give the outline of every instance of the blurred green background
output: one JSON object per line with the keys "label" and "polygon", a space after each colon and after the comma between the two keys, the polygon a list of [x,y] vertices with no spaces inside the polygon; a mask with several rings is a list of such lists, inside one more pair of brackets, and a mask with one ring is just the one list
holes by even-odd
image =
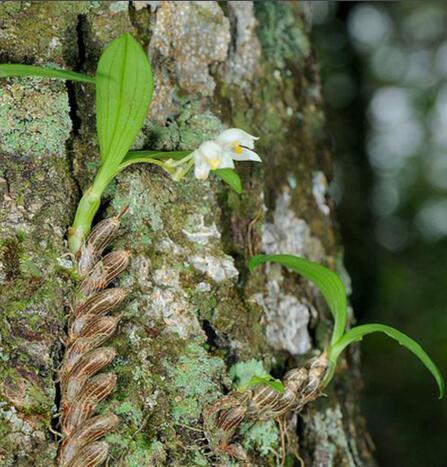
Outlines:
{"label": "blurred green background", "polygon": [[[336,178],[331,189],[336,202],[346,255],[346,265],[353,281],[352,301],[359,322],[381,322],[395,326],[420,342],[446,374],[447,370],[447,40],[447,2],[426,0],[398,2],[310,2],[317,59],[322,75],[323,92],[328,116],[328,128],[336,157]],[[402,348],[376,334],[365,340],[362,346],[364,386],[362,401],[370,432],[376,446],[376,457],[381,467],[447,467],[447,402],[438,400],[435,386],[430,376],[418,361]]]}

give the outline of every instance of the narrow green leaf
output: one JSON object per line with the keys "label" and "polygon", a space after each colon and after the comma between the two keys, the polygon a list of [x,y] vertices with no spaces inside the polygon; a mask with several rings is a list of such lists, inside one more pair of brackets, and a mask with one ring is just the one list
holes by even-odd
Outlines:
{"label": "narrow green leaf", "polygon": [[95,78],[79,73],[71,71],[29,65],[13,64],[0,64],[0,78],[9,77],[14,77],[33,76],[53,78],[90,83],[95,84]]}
{"label": "narrow green leaf", "polygon": [[236,171],[232,169],[226,168],[228,169],[218,169],[210,171],[219,178],[230,186],[233,190],[239,194],[242,193],[242,186],[240,178]]}
{"label": "narrow green leaf", "polygon": [[418,357],[425,366],[431,373],[436,381],[439,389],[439,398],[443,398],[445,394],[445,383],[441,373],[435,364],[421,346],[415,341],[401,332],[389,326],[381,324],[368,324],[355,327],[350,330],[337,342],[328,349],[328,357],[333,365],[335,366],[338,358],[345,348],[352,343],[360,340],[366,335],[377,332],[384,333],[412,352],[417,357]]}
{"label": "narrow green leaf", "polygon": [[251,379],[243,386],[239,389],[242,393],[243,392],[252,387],[254,387],[260,384],[263,384],[268,386],[278,393],[284,393],[285,389],[281,381],[272,377],[271,375],[267,374],[263,376],[253,375]]}
{"label": "narrow green leaf", "polygon": [[152,95],[153,83],[151,68],[146,55],[142,48],[133,38],[130,34],[125,34],[114,40],[106,49],[99,60],[97,69],[96,106],[97,127],[101,156],[104,165],[113,169],[117,168],[134,142],[143,124]]}
{"label": "narrow green leaf", "polygon": [[143,162],[145,158],[151,159],[168,160],[166,159],[180,160],[189,155],[192,151],[159,151],[139,150],[134,151],[129,151],[123,160],[121,164],[129,163],[127,162],[134,163],[131,161],[137,160]]}
{"label": "narrow green leaf", "polygon": [[291,269],[309,280],[317,286],[326,300],[334,318],[334,328],[331,343],[338,341],[343,334],[346,326],[347,318],[347,302],[346,291],[343,283],[336,273],[317,263],[292,255],[256,255],[250,259],[248,266],[251,271],[260,264],[268,262],[275,262]]}

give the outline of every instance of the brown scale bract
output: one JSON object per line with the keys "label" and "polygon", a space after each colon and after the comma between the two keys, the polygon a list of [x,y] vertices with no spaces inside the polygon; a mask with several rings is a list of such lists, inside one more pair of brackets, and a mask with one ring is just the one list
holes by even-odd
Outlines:
{"label": "brown scale bract", "polygon": [[286,373],[283,379],[284,393],[276,391],[266,384],[260,384],[249,390],[242,392],[235,391],[219,399],[204,410],[203,415],[205,432],[210,443],[216,452],[224,453],[233,457],[243,460],[245,455],[241,446],[231,442],[234,435],[242,422],[249,421],[276,419],[293,411],[299,411],[308,403],[320,396],[323,381],[328,369],[328,361],[324,353],[318,357],[309,360],[304,367],[293,369]]}
{"label": "brown scale bract", "polygon": [[66,350],[60,370],[61,396],[61,418],[62,440],[59,451],[58,460],[59,467],[94,467],[103,463],[107,460],[109,449],[108,443],[100,439],[112,430],[120,421],[114,414],[95,416],[97,405],[111,393],[116,385],[116,374],[100,372],[112,362],[116,355],[115,348],[103,345],[114,333],[122,315],[110,315],[125,299],[127,293],[123,288],[108,287],[111,283],[128,265],[130,254],[126,251],[114,251],[102,256],[108,245],[117,232],[124,209],[119,215],[104,220],[96,225],[76,256],[78,272],[82,278],[71,309]]}

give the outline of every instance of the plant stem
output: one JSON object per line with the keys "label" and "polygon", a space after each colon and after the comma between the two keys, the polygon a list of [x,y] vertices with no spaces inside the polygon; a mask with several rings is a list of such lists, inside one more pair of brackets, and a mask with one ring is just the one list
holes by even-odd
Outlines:
{"label": "plant stem", "polygon": [[334,358],[330,355],[330,350],[328,350],[327,353],[327,360],[328,358],[327,368],[328,368],[326,373],[321,384],[321,389],[323,389],[330,383],[334,376],[336,368],[336,359],[332,359]]}
{"label": "plant stem", "polygon": [[78,205],[73,224],[69,229],[69,235],[68,239],[70,251],[73,253],[77,253],[81,247],[86,237],[90,231],[94,217],[99,208],[102,195],[105,189],[111,180],[107,173],[107,172],[111,173],[109,169],[104,170],[105,166],[101,166],[92,185],[85,191]]}

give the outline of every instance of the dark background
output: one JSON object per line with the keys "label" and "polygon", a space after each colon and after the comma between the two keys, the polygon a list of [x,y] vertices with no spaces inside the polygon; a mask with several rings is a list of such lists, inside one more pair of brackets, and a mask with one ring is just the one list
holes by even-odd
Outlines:
{"label": "dark background", "polygon": [[[420,342],[445,374],[447,367],[447,43],[447,2],[436,1],[374,2],[336,2],[310,1],[317,59],[322,75],[329,130],[336,159],[336,177],[331,189],[336,202],[345,251],[345,263],[353,281],[352,302],[359,322],[382,322],[396,327]],[[434,380],[419,361],[396,343],[376,334],[364,340],[362,346],[364,389],[362,395],[363,411],[367,417],[369,430],[376,446],[376,458],[381,467],[447,467],[447,402],[438,400]]]}

